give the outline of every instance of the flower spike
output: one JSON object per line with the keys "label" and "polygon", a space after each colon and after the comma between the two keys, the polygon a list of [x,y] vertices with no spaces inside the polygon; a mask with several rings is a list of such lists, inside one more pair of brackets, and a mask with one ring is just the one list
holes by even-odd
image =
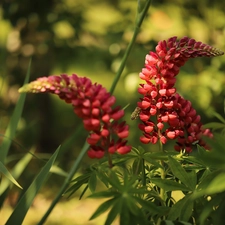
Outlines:
{"label": "flower spike", "polygon": [[125,122],[119,123],[118,121],[124,116],[124,111],[120,107],[112,108],[116,100],[109,92],[99,84],[92,84],[91,80],[85,77],[79,77],[73,73],[71,76],[64,74],[60,76],[56,76],[42,77],[26,85],[19,89],[19,92],[45,93],[47,92],[52,93],[57,95],[66,102],[73,105],[75,114],[79,117],[83,119],[84,128],[89,132],[89,136],[86,141],[90,144],[90,148],[88,154],[90,158],[102,158],[107,151],[112,154],[116,152],[123,154],[130,152],[131,148],[124,139],[128,137],[129,133],[129,128]]}
{"label": "flower spike", "polygon": [[[177,37],[173,37],[165,41],[160,41],[156,47],[155,52],[151,52],[146,56],[145,63],[145,67],[139,75],[141,79],[145,81],[145,84],[140,84],[138,91],[143,96],[137,105],[139,110],[138,113],[142,124],[139,125],[139,129],[143,131],[143,135],[140,139],[143,144],[151,143],[155,144],[159,139],[163,145],[170,139],[177,140],[177,144],[174,149],[178,151],[185,149],[187,153],[192,151],[192,145],[195,143],[206,147],[206,145],[202,139],[202,136],[207,136],[212,137],[211,133],[208,129],[204,129],[200,121],[200,117],[193,108],[191,102],[186,100],[177,93],[175,87],[176,77],[179,73],[180,67],[184,65],[189,58],[218,56],[225,54],[221,51],[208,45],[196,41],[187,37],[177,40]],[[155,117],[156,119],[156,123],[151,119]],[[136,115],[131,118],[135,118]]]}

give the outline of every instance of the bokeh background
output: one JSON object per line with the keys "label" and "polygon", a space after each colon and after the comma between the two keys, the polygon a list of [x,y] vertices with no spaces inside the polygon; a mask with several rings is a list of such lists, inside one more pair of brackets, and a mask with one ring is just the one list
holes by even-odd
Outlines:
{"label": "bokeh background", "polygon": [[[30,58],[32,58],[31,73],[30,81],[42,76],[76,73],[80,76],[87,76],[94,82],[100,83],[109,90],[125,50],[132,36],[137,8],[137,0],[87,0],[83,1],[77,0],[19,0],[4,0],[0,5],[0,134],[4,133],[16,103],[19,96],[18,89],[23,83],[27,71]],[[130,126],[131,131],[129,142],[136,147],[140,146],[139,137],[142,133],[137,129],[138,121],[131,121],[130,116],[140,96],[137,92],[139,81],[138,74],[144,65],[145,56],[149,51],[153,51],[158,41],[170,38],[172,36],[182,37],[187,36],[211,45],[225,51],[225,2],[220,0],[189,0],[185,1],[179,0],[154,0],[148,14],[145,19],[131,54],[128,59],[124,72],[114,93],[117,98],[117,103],[123,107],[127,105],[125,118]],[[32,148],[38,153],[52,153],[61,144],[70,138],[70,141],[60,158],[59,166],[65,170],[69,169],[84,143],[87,134],[82,127],[82,123],[74,114],[71,106],[63,102],[55,96],[47,94],[28,94],[23,114],[18,127],[17,135],[10,150],[10,154],[24,154]],[[178,76],[176,88],[185,98],[190,100],[201,116],[204,123],[215,121],[214,112],[224,115],[225,80],[225,56],[212,58],[200,58],[188,60]],[[27,185],[43,164],[35,160],[23,176],[22,185]],[[56,175],[50,180],[51,185],[58,184],[63,179]],[[91,162],[87,156],[84,160],[83,168]],[[148,150],[155,147],[143,146]],[[79,137],[75,136],[79,132]]]}

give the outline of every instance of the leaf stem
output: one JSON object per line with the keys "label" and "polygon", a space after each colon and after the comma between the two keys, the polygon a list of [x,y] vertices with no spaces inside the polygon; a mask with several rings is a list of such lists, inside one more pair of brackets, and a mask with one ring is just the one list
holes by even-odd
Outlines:
{"label": "leaf stem", "polygon": [[73,177],[77,171],[81,161],[86,153],[87,150],[89,146],[85,141],[85,143],[80,153],[74,163],[70,171],[70,172],[66,178],[57,195],[44,215],[37,225],[43,225],[46,220],[55,206],[58,202],[69,185]]}
{"label": "leaf stem", "polygon": [[[159,160],[161,161],[159,162],[161,166],[159,169],[161,179],[164,180],[166,177],[166,173],[164,167],[164,162],[163,160]],[[160,192],[159,195],[161,199],[162,204],[165,205],[165,192],[164,188],[160,188]],[[163,145],[159,140],[159,148],[161,152],[165,151],[163,149]],[[161,223],[161,218],[159,218],[157,222],[157,225],[160,225]]]}

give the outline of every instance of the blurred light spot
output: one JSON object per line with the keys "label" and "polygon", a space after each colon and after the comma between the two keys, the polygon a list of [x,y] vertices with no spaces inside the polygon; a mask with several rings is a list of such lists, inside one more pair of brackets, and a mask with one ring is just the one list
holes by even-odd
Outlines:
{"label": "blurred light spot", "polygon": [[170,18],[165,12],[161,11],[157,11],[153,13],[151,18],[154,25],[160,29],[167,29],[171,28],[172,24],[172,20]]}
{"label": "blurred light spot", "polygon": [[59,21],[61,22],[57,22],[53,27],[54,32],[57,37],[61,39],[66,39],[74,37],[75,33],[75,29],[66,21]]}
{"label": "blurred light spot", "polygon": [[15,31],[10,32],[7,39],[6,47],[9,52],[14,52],[18,50],[21,44],[19,31],[13,30]]}
{"label": "blurred light spot", "polygon": [[121,49],[119,44],[115,43],[113,44],[111,44],[109,48],[109,52],[113,55],[115,55],[119,53]]}
{"label": "blurred light spot", "polygon": [[10,102],[14,104],[17,102],[19,95],[19,91],[18,93],[19,86],[17,85],[13,85],[15,86],[11,86],[8,90],[7,97]]}
{"label": "blurred light spot", "polygon": [[[119,67],[121,64],[121,60],[122,59],[118,58],[116,59],[112,62],[111,67],[112,71],[116,73],[118,71]],[[126,68],[125,66],[125,68],[123,74],[125,72]]]}
{"label": "blurred light spot", "polygon": [[112,25],[119,23],[123,20],[123,14],[117,10],[113,7],[109,7],[108,5],[103,3],[104,4],[98,3],[100,4],[92,4],[92,6],[86,9],[84,14],[83,17],[84,17],[86,22],[83,23],[83,29],[98,34],[107,34],[108,30],[112,30]]}
{"label": "blurred light spot", "polygon": [[39,44],[37,47],[37,52],[41,55],[46,54],[48,51],[48,45],[44,44]]}
{"label": "blurred light spot", "polygon": [[57,18],[58,17],[57,14],[53,13],[49,13],[47,16],[48,23],[49,22],[51,23],[54,22]]}
{"label": "blurred light spot", "polygon": [[23,17],[22,17],[18,19],[17,22],[17,28],[20,30],[24,28],[27,24],[27,19]]}
{"label": "blurred light spot", "polygon": [[125,82],[125,89],[128,93],[132,93],[137,92],[137,90],[139,82],[139,78],[138,73],[132,73],[128,75],[127,75],[124,82]]}
{"label": "blurred light spot", "polygon": [[22,54],[25,56],[30,56],[34,54],[34,46],[31,44],[25,44],[21,49]]}

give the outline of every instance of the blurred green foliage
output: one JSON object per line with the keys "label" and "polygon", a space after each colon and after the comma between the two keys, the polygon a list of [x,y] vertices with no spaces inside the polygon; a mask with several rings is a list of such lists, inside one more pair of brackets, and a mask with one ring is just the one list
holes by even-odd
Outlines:
{"label": "blurred green foliage", "polygon": [[[3,2],[0,7],[0,130],[3,134],[18,98],[18,89],[23,83],[30,58],[32,57],[31,80],[52,74],[73,73],[91,78],[93,82],[99,82],[109,90],[111,84],[116,72],[125,49],[132,35],[136,13],[137,0],[87,0],[83,1],[73,0],[61,0],[57,1],[49,0],[23,0],[19,1],[13,0]],[[134,48],[128,60],[127,65],[115,93],[118,103],[123,107],[130,104],[126,111],[125,117],[131,128],[130,142],[134,147],[140,145],[139,138],[141,131],[137,129],[138,121],[131,121],[130,116],[139,98],[137,88],[140,81],[138,75],[144,65],[144,59],[149,50],[153,51],[158,41],[173,36],[183,37],[188,36],[221,49],[225,50],[225,23],[224,2],[219,0],[212,1],[206,0],[190,0],[186,1],[178,0],[161,0],[154,1],[140,31]],[[28,95],[23,115],[19,124],[19,131],[15,141],[27,149],[32,146],[36,147],[38,152],[52,152],[81,126],[81,122],[74,114],[71,106],[60,101],[56,96],[44,95]],[[189,99],[202,117],[204,122],[212,121],[212,110],[223,115],[223,103],[225,95],[225,57],[212,58],[214,59],[203,58],[191,60],[183,67],[177,78],[177,88],[182,95]],[[79,134],[79,139],[75,138],[64,155],[64,167],[68,166],[83,144],[87,134],[82,130]],[[15,143],[10,149],[14,152],[25,152]],[[150,147],[144,146],[145,150]]]}

